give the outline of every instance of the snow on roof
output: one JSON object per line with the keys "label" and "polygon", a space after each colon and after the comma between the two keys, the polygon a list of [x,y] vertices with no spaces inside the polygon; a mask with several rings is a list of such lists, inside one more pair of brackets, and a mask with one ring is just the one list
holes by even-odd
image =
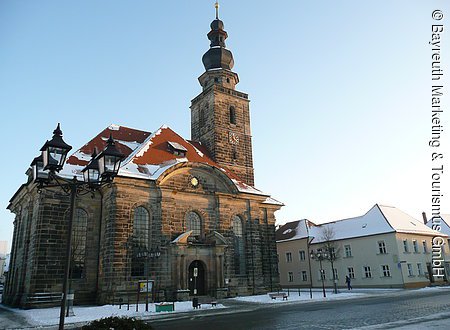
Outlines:
{"label": "snow on roof", "polygon": [[[323,234],[324,228],[330,228],[334,232],[334,236],[333,240],[338,240],[375,235],[396,232],[435,236],[437,232],[429,228],[422,223],[398,209],[394,207],[375,204],[367,213],[361,216],[357,217],[340,220],[317,225],[307,220],[301,220],[292,222],[284,225],[279,228],[276,233],[276,240],[281,241],[296,240],[308,237],[307,228],[309,231],[309,236],[313,238],[311,243],[319,243],[324,241]],[[287,231],[290,227],[291,231]],[[308,223],[308,228],[305,227]]]}
{"label": "snow on roof", "polygon": [[180,144],[176,142],[168,141],[169,146],[173,148],[175,150],[186,152],[187,152],[187,149],[183,146]]}
{"label": "snow on roof", "polygon": [[117,148],[126,156],[127,156],[140,145],[150,134],[150,132],[143,131],[122,126],[112,124],[106,128],[82,147],[69,156],[65,164],[63,169],[59,174],[66,177],[81,176],[81,171],[88,163],[95,148],[99,152],[104,149],[107,143],[107,139],[112,135],[116,143]]}
{"label": "snow on roof", "polygon": [[[439,231],[440,233],[445,235],[450,236],[450,214],[441,214],[440,224],[439,224],[441,228],[440,229]],[[427,223],[427,227],[432,228],[433,222],[431,218]]]}
{"label": "snow on roof", "polygon": [[267,199],[262,203],[264,204],[268,204],[284,206],[285,205],[281,202],[271,197],[267,197]]}
{"label": "snow on roof", "polygon": [[[69,157],[63,169],[59,174],[70,179],[76,175],[80,180],[82,176],[81,170],[88,164],[95,147],[99,153],[104,148],[111,133],[116,142],[116,146],[126,157],[122,163],[119,172],[120,176],[130,177],[142,179],[157,180],[167,169],[180,163],[189,162],[205,163],[222,171],[232,180],[239,192],[260,195],[268,197],[264,203],[276,205],[283,205],[282,203],[269,197],[269,195],[243,182],[236,174],[220,166],[211,158],[207,149],[199,142],[186,140],[171,129],[167,125],[163,125],[152,134],[148,132],[112,124],[104,130]],[[176,155],[168,148],[168,144],[178,150],[186,151],[183,155]]]}

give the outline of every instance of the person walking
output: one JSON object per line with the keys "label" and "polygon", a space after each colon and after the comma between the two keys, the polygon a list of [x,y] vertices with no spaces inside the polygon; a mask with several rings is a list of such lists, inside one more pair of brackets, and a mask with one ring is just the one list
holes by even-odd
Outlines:
{"label": "person walking", "polygon": [[347,275],[345,281],[347,285],[348,290],[352,290],[351,281],[350,277]]}

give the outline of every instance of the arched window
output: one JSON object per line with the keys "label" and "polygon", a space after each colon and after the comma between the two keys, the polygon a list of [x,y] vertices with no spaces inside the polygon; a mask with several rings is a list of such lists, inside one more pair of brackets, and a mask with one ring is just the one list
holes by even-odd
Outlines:
{"label": "arched window", "polygon": [[239,216],[235,215],[232,219],[233,242],[234,250],[234,268],[236,274],[245,274],[245,251],[244,240],[242,220]]}
{"label": "arched window", "polygon": [[235,108],[234,106],[230,106],[229,111],[229,120],[231,124],[236,124],[236,113]]}
{"label": "arched window", "polygon": [[132,260],[131,275],[137,277],[144,276],[145,272],[145,257],[149,251],[149,212],[144,207],[140,206],[134,210],[133,227],[132,248]]}
{"label": "arched window", "polygon": [[208,107],[206,104],[205,108],[201,107],[200,106],[199,113],[199,124],[200,126],[204,126],[205,122],[205,110],[209,108]]}
{"label": "arched window", "polygon": [[75,216],[73,220],[72,238],[71,263],[71,278],[78,279],[84,277],[85,273],[85,261],[86,251],[87,231],[88,215],[86,211],[78,207],[75,211]]}
{"label": "arched window", "polygon": [[201,218],[200,217],[196,212],[191,211],[187,213],[186,218],[186,231],[190,231],[191,230],[193,231],[192,236],[198,237],[201,236],[202,228]]}

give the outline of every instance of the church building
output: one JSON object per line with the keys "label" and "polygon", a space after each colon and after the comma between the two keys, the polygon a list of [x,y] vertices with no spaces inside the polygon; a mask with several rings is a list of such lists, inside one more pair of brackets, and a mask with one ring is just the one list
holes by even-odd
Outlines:
{"label": "church building", "polygon": [[[284,205],[255,187],[248,95],[235,89],[240,79],[233,70],[233,54],[224,46],[228,35],[217,13],[208,36],[210,47],[202,59],[206,71],[198,78],[202,90],[191,102],[191,140],[185,139],[165,125],[152,132],[115,125],[110,125],[68,157],[58,176],[83,180],[83,170],[96,150],[103,150],[111,135],[116,147],[125,157],[113,182],[92,194],[77,196],[73,222],[70,285],[75,295],[75,304],[103,304],[137,299],[140,284],[149,281],[152,285],[151,299],[160,301],[187,300],[195,296],[222,297],[265,293],[275,289],[279,284],[275,235],[275,212]],[[15,216],[11,259],[3,300],[7,305],[27,308],[59,305],[61,297],[67,240],[70,198],[60,188],[38,189],[28,169],[29,179],[17,191],[11,199],[8,208]]]}

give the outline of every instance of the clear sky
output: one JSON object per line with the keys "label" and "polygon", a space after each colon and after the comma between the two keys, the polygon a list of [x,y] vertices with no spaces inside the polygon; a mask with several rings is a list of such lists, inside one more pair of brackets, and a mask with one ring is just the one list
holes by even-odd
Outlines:
{"label": "clear sky", "polygon": [[[431,213],[431,152],[427,142],[431,136],[431,29],[433,9],[441,9],[444,14],[443,67],[450,76],[450,1],[385,0],[359,1],[254,1],[222,0],[220,16],[229,35],[227,46],[233,53],[240,82],[236,89],[249,93],[256,186],[287,205],[277,214],[279,224],[304,217],[321,222],[360,215],[376,203],[394,205],[420,220],[422,210]],[[190,138],[190,102],[201,90],[196,78],[205,72],[200,59],[209,46],[206,35],[214,15],[213,0],[182,1],[106,0],[49,1],[2,0],[0,4],[0,106],[2,122],[0,133],[3,149],[1,160],[2,186],[0,190],[0,240],[11,240],[14,216],[6,209],[9,200],[20,185],[26,181],[25,171],[59,121],[67,142],[77,149],[111,123],[151,131],[166,123],[185,138]],[[444,83],[446,96],[442,101],[444,128],[442,147],[448,150],[450,135],[448,78]],[[444,171],[442,212],[449,213],[450,172]],[[444,163],[450,158],[449,150]]]}

